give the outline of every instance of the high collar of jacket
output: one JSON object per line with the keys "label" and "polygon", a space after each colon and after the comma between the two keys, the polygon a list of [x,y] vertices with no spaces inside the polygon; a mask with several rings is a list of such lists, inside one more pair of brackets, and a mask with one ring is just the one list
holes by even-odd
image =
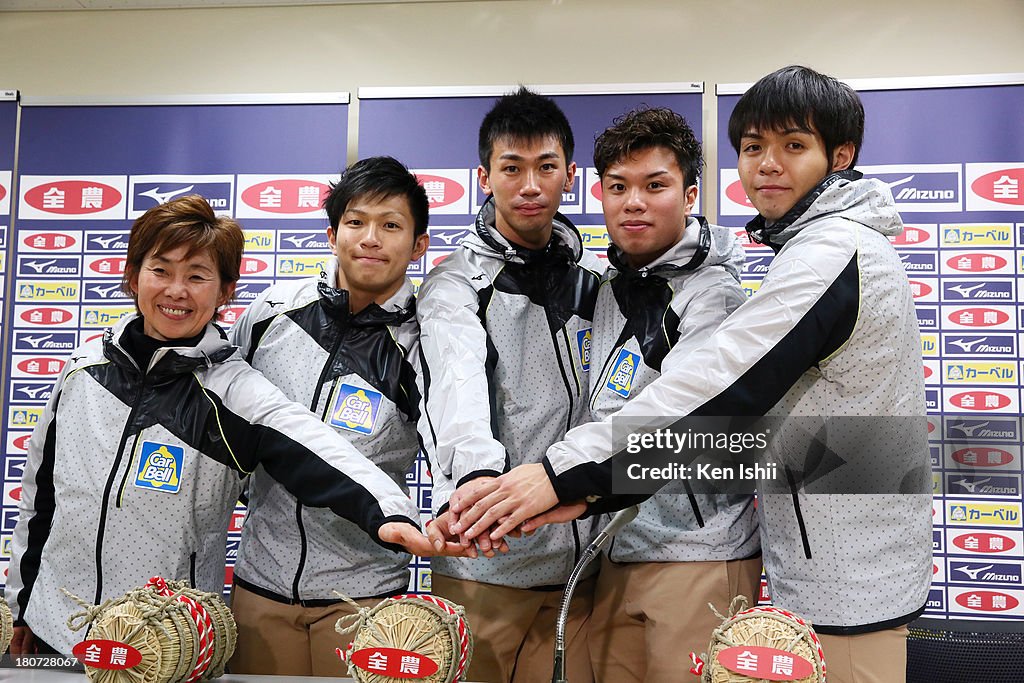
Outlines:
{"label": "high collar of jacket", "polygon": [[534,250],[512,244],[495,228],[495,207],[492,195],[484,203],[477,215],[475,225],[475,231],[463,241],[466,246],[479,254],[513,263],[529,265],[542,265],[550,262],[561,263],[568,261],[574,263],[579,261],[583,252],[582,239],[577,229],[568,218],[557,211],[553,219],[551,237],[545,248]]}
{"label": "high collar of jacket", "polygon": [[725,268],[738,280],[745,260],[745,254],[741,245],[731,230],[718,226],[710,225],[703,216],[690,216],[688,220],[682,239],[651,263],[640,268],[634,268],[628,264],[622,250],[613,244],[608,247],[608,258],[610,266],[626,277],[644,277],[655,275],[668,279],[677,274],[693,271],[703,267],[719,265]]}
{"label": "high collar of jacket", "polygon": [[891,191],[883,182],[873,179],[863,179],[863,174],[855,170],[844,170],[829,174],[778,220],[769,224],[760,214],[747,224],[746,229],[752,240],[770,247],[777,252],[813,220],[840,213],[847,218],[888,236],[899,234],[903,228]]}
{"label": "high collar of jacket", "polygon": [[400,325],[415,316],[415,301],[413,283],[406,277],[398,291],[382,304],[371,303],[356,314],[351,313],[349,303],[349,291],[336,286],[338,270],[337,260],[332,258],[328,260],[326,269],[322,270],[317,285],[321,308],[332,318],[356,327],[372,327],[386,325]]}
{"label": "high collar of jacket", "polygon": [[156,380],[189,373],[200,367],[208,367],[227,360],[238,348],[229,343],[223,330],[211,321],[206,326],[202,336],[194,346],[176,346],[170,343],[155,350],[147,368],[137,369],[136,363],[127,352],[122,342],[128,331],[128,326],[139,317],[137,313],[122,317],[115,326],[107,329],[103,338],[104,356],[112,362],[130,371],[140,371],[148,377]]}

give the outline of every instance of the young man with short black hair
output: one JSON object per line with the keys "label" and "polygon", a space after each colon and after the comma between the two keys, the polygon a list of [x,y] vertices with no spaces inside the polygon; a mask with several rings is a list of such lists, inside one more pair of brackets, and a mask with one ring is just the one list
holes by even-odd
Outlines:
{"label": "young man with short black hair", "polygon": [[[575,172],[572,133],[565,115],[552,100],[524,89],[500,98],[483,120],[479,135],[479,183],[488,197],[478,214],[474,231],[424,280],[419,299],[425,407],[419,428],[432,466],[436,520],[429,529],[435,535],[449,523],[447,500],[455,488],[473,490],[520,463],[536,462],[570,428],[586,420],[591,319],[598,283],[599,259],[585,250],[576,227],[557,211],[563,192],[571,189]],[[480,546],[487,559],[444,559],[432,563],[433,592],[463,605],[474,633],[475,651],[466,679],[502,683],[551,679],[555,623],[565,583],[592,534],[590,520],[569,526],[554,527],[515,542],[512,552],[495,556],[489,541]],[[592,679],[586,641],[594,581],[586,580],[577,591],[566,630],[568,675],[574,682],[585,683]]]}
{"label": "young man with short black hair", "polygon": [[[248,361],[292,399],[312,410],[403,488],[418,450],[416,430],[419,397],[414,368],[418,330],[412,284],[405,275],[410,262],[422,256],[427,249],[428,199],[416,177],[393,157],[375,157],[358,161],[345,171],[323,202],[330,223],[326,234],[333,253],[320,276],[275,284],[245,310],[230,333]],[[354,611],[334,593],[338,590],[368,608],[386,597],[407,592],[410,555],[390,552],[369,542],[356,526],[324,509],[305,507],[259,468],[250,476],[248,508],[234,573],[233,609],[239,629],[238,645],[230,666],[235,673],[336,676],[345,670],[334,650],[347,642],[333,629],[337,619]]]}
{"label": "young man with short black hair", "polygon": [[[659,376],[662,368],[687,363],[689,356],[746,298],[738,280],[746,256],[732,230],[709,224],[704,217],[693,215],[703,161],[699,140],[683,117],[667,108],[634,110],[614,121],[595,141],[594,162],[601,179],[603,212],[612,244],[608,251],[609,267],[602,277],[593,322],[590,416],[598,421],[614,413]],[[720,620],[708,609],[708,602],[725,611],[736,594],[744,594],[752,605],[758,595],[761,571],[760,544],[752,495],[711,495],[698,493],[676,481],[642,504],[637,518],[622,529],[607,548],[598,579],[589,643],[596,681],[612,683],[672,681],[679,679],[679,662],[665,653],[702,651]]]}
{"label": "young man with short black hair", "polygon": [[[900,451],[887,451],[907,461],[918,473],[929,471],[920,339],[912,294],[900,259],[887,238],[902,232],[903,225],[888,187],[853,170],[862,141],[864,114],[859,97],[849,86],[805,67],[789,66],[760,79],[740,100],[729,123],[730,139],[738,151],[740,181],[759,214],[747,227],[753,238],[778,252],[758,291],[681,364],[663,368],[663,375],[617,413],[619,419],[656,415],[677,416],[873,416],[877,428],[863,436],[883,448],[894,438],[902,439]],[[906,677],[906,625],[923,612],[931,579],[931,502],[927,475],[908,492],[861,495],[792,493],[761,495],[759,509],[764,560],[774,603],[811,621],[822,637],[831,683],[898,683]],[[610,419],[576,428],[549,450],[543,464],[523,466],[478,491],[454,497],[450,507],[462,517],[452,531],[472,537],[504,518],[491,533],[496,536],[540,513],[525,529],[583,514],[587,507],[612,510],[624,503],[611,496],[610,471],[614,448]],[[892,418],[910,417],[922,426],[902,433],[891,431]],[[544,512],[560,501],[567,506]]]}

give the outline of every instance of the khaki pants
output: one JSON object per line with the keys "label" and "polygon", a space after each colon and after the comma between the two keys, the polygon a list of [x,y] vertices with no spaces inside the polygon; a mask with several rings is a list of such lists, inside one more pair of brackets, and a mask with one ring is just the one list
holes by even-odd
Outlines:
{"label": "khaki pants", "polygon": [[[536,591],[461,580],[432,573],[432,592],[463,606],[474,638],[474,654],[465,680],[483,683],[535,683],[552,680],[555,625],[563,593],[559,591]],[[593,679],[587,649],[586,637],[592,606],[595,580],[591,577],[577,585],[566,624],[566,662],[567,678],[574,683],[591,683]]]}
{"label": "khaki pants", "polygon": [[646,563],[616,564],[603,557],[595,595],[595,603],[589,638],[589,647],[596,680],[600,683],[677,683],[689,678],[690,652],[705,653],[714,631],[722,622],[708,607],[708,602],[726,616],[733,596],[746,595],[750,606],[755,605],[760,586],[761,558],[727,561]]}
{"label": "khaki pants", "polygon": [[896,628],[864,634],[848,636],[819,635],[826,664],[826,676],[829,683],[906,683],[908,627],[901,626]]}
{"label": "khaki pants", "polygon": [[[345,649],[354,637],[354,632],[343,636],[335,632],[335,623],[341,617],[354,614],[354,609],[344,602],[322,607],[308,607],[287,604],[268,599],[235,585],[232,594],[232,611],[238,627],[238,638],[236,650],[227,667],[233,673],[301,676],[347,676],[347,668],[335,652],[337,648]],[[381,601],[376,598],[355,601],[363,607],[372,607]]]}

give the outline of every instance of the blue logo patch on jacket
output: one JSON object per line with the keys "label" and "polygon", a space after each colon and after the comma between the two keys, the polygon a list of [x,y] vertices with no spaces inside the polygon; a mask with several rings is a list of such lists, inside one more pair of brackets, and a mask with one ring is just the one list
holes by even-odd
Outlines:
{"label": "blue logo patch on jacket", "polygon": [[577,331],[577,339],[578,349],[581,367],[583,371],[589,371],[590,367],[592,339],[592,328],[586,328]]}
{"label": "blue logo patch on jacket", "polygon": [[639,356],[625,349],[621,349],[610,373],[606,388],[627,399],[631,391],[635,372],[640,360]]}
{"label": "blue logo patch on jacket", "polygon": [[382,395],[378,392],[344,383],[338,391],[331,413],[330,424],[335,427],[365,434],[372,434],[379,411]]}
{"label": "blue logo patch on jacket", "polygon": [[178,493],[181,485],[181,476],[184,457],[184,449],[179,446],[143,441],[141,448],[141,453],[134,483],[136,487],[171,493]]}

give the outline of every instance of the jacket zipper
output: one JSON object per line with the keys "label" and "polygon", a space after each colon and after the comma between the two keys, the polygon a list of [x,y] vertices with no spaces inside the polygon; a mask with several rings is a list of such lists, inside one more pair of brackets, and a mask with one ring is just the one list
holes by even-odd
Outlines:
{"label": "jacket zipper", "polygon": [[[575,403],[571,384],[569,380],[561,354],[561,351],[559,347],[557,334],[552,337],[556,353],[556,357],[563,382],[569,402],[569,408],[566,419],[566,431],[571,430]],[[571,347],[567,347],[571,353]]]}
{"label": "jacket zipper", "polygon": [[[100,604],[102,593],[102,550],[109,499],[117,473],[120,468],[129,435],[129,430],[137,415],[146,384],[146,377],[144,374],[122,433],[115,461],[112,467],[105,486],[97,531],[95,559],[96,563],[96,590],[93,604]],[[128,477],[125,473],[125,482]]]}
{"label": "jacket zipper", "polygon": [[786,473],[792,492],[792,497],[795,514],[799,528],[805,556],[807,560],[812,558],[811,550],[804,520],[801,509],[793,473],[787,465]]}
{"label": "jacket zipper", "polygon": [[[296,508],[295,517],[300,539],[300,550],[299,559],[292,585],[292,598],[296,603],[300,602],[299,588],[308,552],[308,544],[302,516],[302,504],[296,500]],[[315,412],[321,396],[324,383],[342,342],[343,334],[338,334],[331,347],[328,358],[321,371],[309,409]],[[322,421],[327,417],[330,410],[330,405],[325,405],[325,411],[321,417]],[[336,381],[332,383],[332,392],[335,385]]]}
{"label": "jacket zipper", "polygon": [[620,344],[614,348],[605,361],[601,369],[599,384],[591,397],[590,404],[591,410],[595,409],[597,398],[604,389],[606,382],[606,374],[613,358],[624,348],[624,344]]}
{"label": "jacket zipper", "polygon": [[197,552],[193,551],[190,556],[190,563],[189,576],[190,584],[192,588],[197,588],[196,569]]}

